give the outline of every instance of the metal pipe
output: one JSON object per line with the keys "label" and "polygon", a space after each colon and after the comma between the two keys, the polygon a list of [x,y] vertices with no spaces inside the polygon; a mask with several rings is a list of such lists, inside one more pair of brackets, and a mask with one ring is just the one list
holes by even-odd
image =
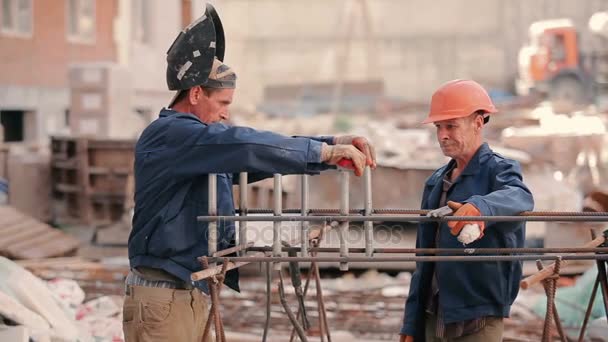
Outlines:
{"label": "metal pipe", "polygon": [[249,216],[245,217],[235,216],[197,216],[198,221],[215,221],[219,220],[230,221],[234,221],[277,222],[289,221],[294,222],[306,221],[313,222],[326,222],[335,221],[340,222],[344,221],[353,222],[367,221],[382,222],[436,222],[459,221],[474,221],[497,222],[520,222],[524,221],[541,222],[608,222],[608,216],[460,216],[456,217],[452,216],[448,216],[439,218],[422,216],[379,215],[363,216],[358,215],[342,216],[335,216],[330,216]]}
{"label": "metal pipe", "polygon": [[[375,248],[372,252],[383,254],[443,254],[441,253],[450,254],[479,255],[486,254],[511,254],[520,253],[524,254],[537,253],[608,253],[608,247],[589,248],[577,247],[567,247],[559,248],[554,248],[466,248],[462,249],[448,248]],[[309,252],[330,253],[338,253],[340,248],[330,247],[315,247],[309,248]],[[272,251],[272,247],[260,246],[249,247],[247,251],[264,252],[268,252]],[[282,252],[299,252],[301,248],[295,247],[283,247]],[[348,249],[350,253],[363,253],[367,250],[363,248],[356,248],[352,247]]]}
{"label": "metal pipe", "polygon": [[[239,216],[248,216],[248,176],[247,172],[241,172],[239,175]],[[239,245],[243,246],[247,244],[247,221],[239,221]],[[246,250],[239,251],[239,256],[245,256]]]}
{"label": "metal pipe", "polygon": [[[341,191],[340,204],[340,215],[349,215],[349,173],[344,171],[340,171],[340,187]],[[339,229],[340,255],[342,257],[348,257],[348,245],[347,236],[349,232],[349,225],[348,221],[342,221],[339,225]],[[339,265],[341,271],[348,271],[349,267],[348,262],[340,262],[340,267]]]}
{"label": "metal pipe", "polygon": [[[372,187],[371,168],[367,165],[364,172],[364,201],[365,199],[364,208],[365,209],[364,216],[370,216],[372,212]],[[373,222],[369,221],[365,221],[364,225],[365,243],[365,252],[366,256],[371,257],[373,254]]]}
{"label": "metal pipe", "polygon": [[[309,204],[309,175],[301,175],[301,216],[308,216]],[[308,239],[309,221],[302,221],[301,226],[300,238],[301,246],[301,256],[305,258],[308,254]]]}
{"label": "metal pipe", "polygon": [[[208,174],[208,213],[210,217],[217,215],[217,174]],[[218,219],[208,221],[208,255],[212,255],[217,252],[218,234],[217,227]]]}
{"label": "metal pipe", "polygon": [[[282,176],[279,174],[274,174],[274,206],[273,206],[275,218],[281,218],[282,212],[282,184],[281,180]],[[281,257],[281,224],[282,220],[277,220],[273,222],[273,257]],[[280,270],[281,268],[280,263],[274,263],[274,270]]]}

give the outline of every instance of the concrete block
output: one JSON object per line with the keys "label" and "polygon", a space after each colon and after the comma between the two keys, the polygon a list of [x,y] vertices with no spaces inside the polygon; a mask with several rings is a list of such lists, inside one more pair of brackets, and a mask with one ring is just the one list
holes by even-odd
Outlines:
{"label": "concrete block", "polygon": [[30,337],[29,331],[28,331],[27,327],[23,326],[0,326],[0,341],[24,342],[28,342]]}
{"label": "concrete block", "polygon": [[32,216],[41,221],[46,222],[51,221],[50,198],[51,189],[50,172],[50,164],[48,156],[27,152],[11,154],[8,157],[9,204],[13,206],[20,211]]}

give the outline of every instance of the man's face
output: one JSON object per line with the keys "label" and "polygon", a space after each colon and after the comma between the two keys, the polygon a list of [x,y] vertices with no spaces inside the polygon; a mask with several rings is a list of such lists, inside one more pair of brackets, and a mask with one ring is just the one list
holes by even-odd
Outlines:
{"label": "man's face", "polygon": [[467,117],[448,120],[435,122],[437,134],[437,138],[444,155],[456,159],[466,156],[469,156],[477,150],[478,138],[483,123],[483,119],[481,115],[473,115]]}
{"label": "man's face", "polygon": [[232,102],[234,91],[234,89],[219,89],[206,93],[203,91],[193,110],[198,117],[205,123],[210,124],[229,120],[230,116],[229,107]]}

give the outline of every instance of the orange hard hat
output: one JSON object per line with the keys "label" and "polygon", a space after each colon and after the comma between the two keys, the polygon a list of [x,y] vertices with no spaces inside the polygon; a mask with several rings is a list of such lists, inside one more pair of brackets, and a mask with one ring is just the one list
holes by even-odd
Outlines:
{"label": "orange hard hat", "polygon": [[464,117],[468,116],[478,111],[482,111],[486,113],[496,113],[497,111],[488,94],[484,88],[476,82],[471,80],[453,80],[444,84],[433,94],[430,107],[429,117],[422,122],[429,123]]}

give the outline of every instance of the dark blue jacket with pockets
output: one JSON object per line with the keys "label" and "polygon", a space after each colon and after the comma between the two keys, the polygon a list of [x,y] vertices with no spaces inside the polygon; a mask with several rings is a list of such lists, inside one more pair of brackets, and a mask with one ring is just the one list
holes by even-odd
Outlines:
{"label": "dark blue jacket with pockets", "polygon": [[[207,223],[197,221],[196,217],[208,215],[208,173],[217,173],[218,215],[235,215],[232,188],[239,178],[232,175],[242,172],[249,172],[249,182],[269,177],[275,173],[284,174],[315,174],[330,167],[320,162],[321,142],[331,144],[333,137],[308,138],[304,137],[288,137],[273,133],[242,127],[232,127],[219,123],[206,125],[192,114],[163,109],[159,117],[144,130],[136,145],[135,154],[135,211],[132,230],[128,243],[130,264],[131,268],[143,266],[161,269],[189,283],[191,273],[202,269],[196,258],[208,254]],[[218,251],[235,245],[235,231],[233,222],[221,222],[218,227]],[[232,271],[227,274],[226,285],[238,291],[238,272]],[[199,281],[192,284],[207,293],[206,281]]]}
{"label": "dark blue jacket with pockets", "polygon": [[[424,341],[426,301],[430,293],[433,270],[437,272],[439,292],[439,304],[444,316],[445,323],[450,323],[469,320],[487,316],[505,317],[509,315],[511,305],[517,296],[522,270],[522,262],[492,261],[488,262],[418,262],[411,281],[409,295],[406,302],[405,313],[401,334],[414,336],[416,341]],[[531,193],[523,182],[519,163],[496,154],[484,143],[478,150],[451,188],[447,195],[447,200],[474,204],[484,216],[513,215],[533,209],[533,198]],[[466,248],[509,248],[523,247],[525,238],[525,222],[486,222],[486,228],[482,238],[466,246]],[[426,222],[420,224],[417,233],[416,248],[433,248],[438,225],[440,230],[437,247],[460,249],[465,248],[451,233],[446,223]],[[438,207],[442,190],[442,180],[455,161],[451,160],[448,164],[438,170],[426,181],[421,205],[421,209],[434,209]]]}

